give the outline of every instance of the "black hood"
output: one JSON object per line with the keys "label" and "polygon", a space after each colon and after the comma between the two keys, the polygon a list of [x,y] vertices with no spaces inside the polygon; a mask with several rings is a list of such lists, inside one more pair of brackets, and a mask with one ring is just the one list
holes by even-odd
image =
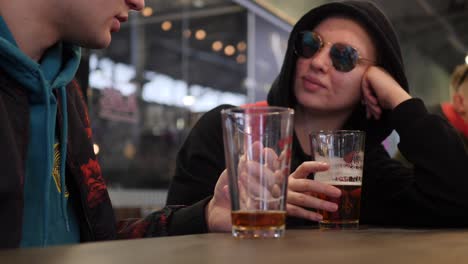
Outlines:
{"label": "black hood", "polygon": [[[288,42],[288,46],[283,64],[279,75],[273,83],[268,95],[268,101],[269,105],[285,106],[293,108],[296,104],[296,100],[293,89],[294,76],[297,57],[294,51],[294,41],[298,33],[305,30],[311,30],[317,26],[320,22],[329,17],[336,16],[345,16],[358,22],[366,28],[375,42],[379,66],[383,68],[390,73],[403,88],[408,91],[408,83],[405,74],[400,47],[396,34],[388,19],[375,5],[369,2],[357,1],[345,1],[326,4],[313,9],[304,15],[295,25],[290,35]],[[343,128],[344,129],[357,129],[366,131],[367,135],[367,142],[372,141],[375,143],[379,143],[391,133],[392,129],[389,123],[389,111],[384,111],[379,121],[371,120],[367,120],[365,116],[365,107],[359,104]]]}

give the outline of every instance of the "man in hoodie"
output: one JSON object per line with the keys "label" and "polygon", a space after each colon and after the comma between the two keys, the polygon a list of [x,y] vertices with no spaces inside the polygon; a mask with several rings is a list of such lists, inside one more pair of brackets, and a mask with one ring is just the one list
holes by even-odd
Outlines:
{"label": "man in hoodie", "polygon": [[[292,173],[289,177],[287,200],[287,215],[298,218],[288,219],[288,225],[314,224],[323,218],[314,209],[336,212],[338,205],[311,195],[313,193],[331,197],[339,197],[342,193],[336,187],[313,180],[313,172],[328,170],[327,165],[312,161],[308,134],[313,131],[342,129],[361,130],[366,131],[366,144],[363,177],[360,223],[366,224],[425,227],[443,227],[468,226],[468,200],[465,193],[468,188],[468,157],[456,132],[438,116],[428,113],[423,102],[410,96],[399,44],[395,33],[387,17],[372,2],[358,1],[344,1],[325,4],[309,11],[295,25],[290,35],[282,70],[268,93],[267,105],[289,107],[295,110],[291,169]],[[177,157],[176,173],[169,189],[167,204],[190,204],[212,194],[220,185],[215,183],[226,167],[224,158],[220,110],[232,106],[224,105],[207,112],[193,128]],[[414,169],[409,169],[389,157],[381,143],[395,128],[401,139],[399,146],[403,154],[416,165]]]}
{"label": "man in hoodie", "polygon": [[228,229],[230,224],[227,212],[229,202],[226,194],[215,195],[216,202],[208,198],[191,207],[167,207],[143,219],[116,224],[108,194],[99,165],[93,152],[90,126],[86,107],[79,88],[73,80],[80,61],[80,46],[91,48],[103,48],[108,46],[111,40],[111,33],[119,30],[120,24],[126,21],[130,10],[141,10],[145,0],[0,0],[0,121],[2,125],[0,136],[3,151],[0,167],[2,178],[0,185],[0,248],[42,246],[112,239],[205,232],[209,230]]}

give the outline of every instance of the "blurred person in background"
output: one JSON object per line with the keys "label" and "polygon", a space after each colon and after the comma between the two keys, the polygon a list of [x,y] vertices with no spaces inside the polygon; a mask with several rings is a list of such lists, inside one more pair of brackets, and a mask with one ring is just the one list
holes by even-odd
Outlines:
{"label": "blurred person in background", "polygon": [[[466,151],[468,152],[468,64],[461,64],[463,65],[458,65],[452,73],[450,82],[451,102],[446,102],[434,105],[428,107],[428,111],[438,115],[448,121],[458,133],[464,145]],[[399,150],[394,154],[394,158],[402,162],[406,166],[412,168],[413,166],[401,153]]]}
{"label": "blurred person in background", "polygon": [[465,147],[468,152],[468,64],[464,64],[456,67],[452,75],[451,80],[452,102],[451,104],[449,103],[442,104],[440,108],[441,111],[437,111],[436,114],[442,112],[444,117],[455,127],[460,134],[464,140]]}
{"label": "blurred person in background", "polygon": [[0,137],[2,149],[0,168],[1,173],[0,194],[0,248],[45,246],[114,239],[120,237],[126,238],[208,232],[208,225],[214,230],[230,228],[229,213],[229,198],[221,192],[215,203],[209,198],[189,207],[176,206],[165,208],[145,218],[116,223],[112,207],[104,180],[92,146],[92,134],[86,104],[74,77],[80,62],[80,47],[98,49],[107,47],[111,40],[111,33],[119,31],[121,23],[126,22],[131,10],[142,10],[145,0],[0,0],[0,120],[1,124]]}
{"label": "blurred person in background", "polygon": [[[265,105],[289,107],[295,109],[291,172],[289,177],[287,202],[288,226],[314,224],[323,217],[314,210],[318,209],[335,212],[339,205],[318,198],[318,194],[330,197],[339,197],[342,192],[335,187],[312,180],[314,172],[328,170],[328,165],[311,161],[311,150],[308,136],[311,131],[345,129],[366,131],[366,144],[362,186],[361,223],[392,226],[441,227],[468,226],[468,200],[465,193],[468,188],[468,157],[456,132],[441,118],[428,112],[422,100],[410,96],[401,53],[396,34],[386,16],[371,2],[359,1],[343,1],[325,4],[309,11],[295,25],[290,35],[287,50],[281,71],[270,89],[267,101],[256,105]],[[176,171],[169,190],[167,204],[191,204],[212,194],[219,176],[226,169],[223,146],[223,137],[220,111],[234,106],[222,105],[206,113],[193,128],[177,156]],[[407,168],[389,156],[381,143],[395,128],[401,139],[399,146],[403,154],[415,165],[414,169]]]}
{"label": "blurred person in background", "polygon": [[468,64],[463,64],[456,67],[451,76],[450,86],[451,96],[451,102],[442,103],[429,107],[428,108],[430,112],[437,114],[446,119],[458,132],[463,140],[466,149],[468,152]]}

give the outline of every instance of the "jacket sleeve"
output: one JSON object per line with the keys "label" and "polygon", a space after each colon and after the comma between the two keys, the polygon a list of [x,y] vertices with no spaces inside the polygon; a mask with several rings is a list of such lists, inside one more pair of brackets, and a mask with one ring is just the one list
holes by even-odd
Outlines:
{"label": "jacket sleeve", "polygon": [[468,189],[468,155],[459,136],[452,126],[439,116],[428,113],[422,101],[418,99],[410,99],[397,106],[392,113],[392,122],[400,137],[399,148],[404,156],[413,164],[415,168],[407,168],[398,161],[391,159],[382,146],[376,147],[366,152],[366,169],[364,173],[362,204],[362,222],[372,224],[400,225],[434,227],[451,227],[468,226],[468,199],[465,194]]}
{"label": "jacket sleeve", "polygon": [[119,222],[117,227],[118,231],[118,239],[124,239],[166,236],[181,235],[205,233],[208,232],[205,216],[205,207],[211,198],[212,197],[208,197],[190,206],[167,206],[160,210],[152,213],[146,217],[141,219],[127,219]]}
{"label": "jacket sleeve", "polygon": [[174,205],[183,204],[190,205],[212,195],[219,176],[226,167],[225,165],[222,130],[221,117],[220,113],[222,109],[232,107],[227,105],[222,105],[210,111],[203,115],[193,128],[184,143],[177,156],[176,163],[176,169],[168,192],[167,205]]}

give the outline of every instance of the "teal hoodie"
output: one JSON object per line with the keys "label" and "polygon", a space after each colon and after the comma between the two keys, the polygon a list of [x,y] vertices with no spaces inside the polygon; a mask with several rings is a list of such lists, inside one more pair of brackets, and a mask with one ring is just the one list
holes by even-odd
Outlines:
{"label": "teal hoodie", "polygon": [[[80,60],[80,48],[76,46],[62,43],[58,43],[46,51],[39,63],[26,56],[19,48],[1,15],[0,17],[0,67],[21,84],[28,91],[30,108],[30,130],[24,182],[24,197],[22,247],[54,245],[79,242],[79,228],[76,217],[68,200],[68,194],[65,183],[65,167],[67,140],[67,120],[66,85],[72,81],[78,68]],[[53,92],[56,88],[62,97],[63,123],[59,142],[56,132],[57,100]]]}

